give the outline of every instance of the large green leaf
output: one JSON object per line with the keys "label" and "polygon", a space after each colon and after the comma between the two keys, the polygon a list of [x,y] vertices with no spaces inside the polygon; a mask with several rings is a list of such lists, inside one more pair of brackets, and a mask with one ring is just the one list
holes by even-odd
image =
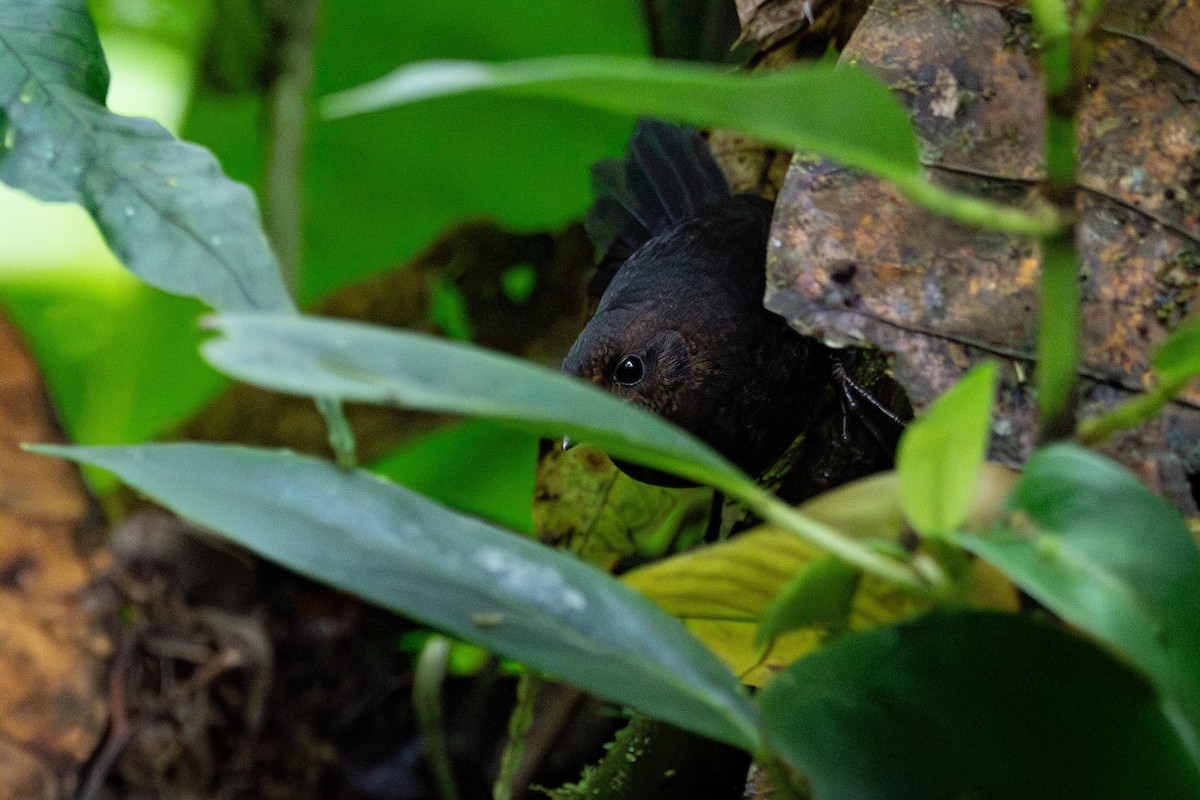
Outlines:
{"label": "large green leaf", "polygon": [[1140,677],[1094,646],[1060,629],[1025,617],[981,612],[941,612],[840,640],[783,671],[760,695],[766,740],[789,763],[812,779],[817,800],[957,800],[962,797],[995,800],[1126,800],[1130,798],[1194,798],[1200,796],[1200,777],[1162,714],[1153,691]]}
{"label": "large green leaf", "polygon": [[96,34],[82,0],[0,0],[0,180],[43,200],[78,203],[88,209],[116,256],[145,282],[173,293],[197,297],[217,309],[289,311],[293,306],[261,229],[256,202],[247,188],[226,178],[214,158],[203,148],[179,141],[155,121],[114,115],[103,106],[108,86],[108,73]]}
{"label": "large green leaf", "polygon": [[596,694],[704,735],[747,748],[757,747],[756,712],[733,675],[673,618],[602,571],[528,539],[452,510],[362,470],[342,470],[324,461],[289,453],[217,445],[166,444],[110,448],[43,446],[36,449],[112,471],[129,484],[188,519],[289,568],[564,679]]}
{"label": "large green leaf", "polygon": [[641,408],[626,404],[590,385],[529,362],[466,344],[414,333],[326,319],[260,315],[220,315],[211,322],[224,336],[204,344],[203,355],[221,370],[242,379],[283,391],[499,419],[546,436],[567,436],[599,446],[614,456],[622,456],[704,482],[722,485],[753,484],[730,463],[700,441]]}
{"label": "large green leaf", "polygon": [[567,436],[599,446],[611,455],[656,468],[721,489],[765,518],[871,573],[920,591],[926,587],[924,578],[903,562],[844,536],[788,506],[764,490],[704,443],[643,409],[624,403],[590,385],[525,361],[466,344],[352,323],[291,315],[221,315],[211,324],[225,335],[205,344],[203,353],[217,368],[242,379],[279,391],[493,418],[545,436]]}
{"label": "large green leaf", "polygon": [[[557,230],[582,215],[590,203],[589,164],[621,152],[633,120],[561,101],[477,96],[447,98],[368,118],[332,121],[310,118],[304,162],[304,262],[297,293],[302,305],[354,280],[400,264],[427,246],[434,237],[465,217],[486,217],[517,231]],[[457,0],[451,5],[442,0],[357,0],[322,4],[313,62],[313,95],[320,96],[373,79],[405,61],[444,58],[503,60],[571,53],[645,53],[647,36],[638,4],[626,1],[556,0],[550,13],[544,0]],[[256,186],[268,132],[263,129],[264,104],[251,93],[236,94],[211,88],[201,81],[188,112],[183,133],[213,149],[228,172]],[[212,34],[213,45],[227,52],[237,31],[228,31],[220,14]],[[265,40],[241,49],[271,47]]]}
{"label": "large green leaf", "polygon": [[1162,692],[1164,705],[1196,761],[1200,766],[1200,555],[1179,512],[1144,487],[1133,475],[1104,457],[1072,445],[1056,445],[1037,452],[1026,465],[1008,503],[1019,515],[1010,527],[986,534],[961,535],[958,539],[966,547],[1005,571],[1019,586],[1058,615],[1100,639],[1149,676]]}
{"label": "large green leaf", "polygon": [[916,201],[959,220],[1022,233],[1045,234],[1062,228],[1063,218],[1047,204],[1030,213],[946,190],[925,179],[917,157],[916,139],[906,115],[885,86],[868,73],[845,67],[837,69],[821,64],[756,75],[732,74],[720,67],[634,58],[566,56],[497,64],[445,60],[407,66],[377,80],[328,98],[324,110],[333,117],[347,116],[440,97],[473,92],[490,92],[567,100],[589,107],[629,114],[653,115],[703,126],[717,125],[740,129],[785,147],[818,152],[848,166],[865,169],[895,183]]}
{"label": "large green leaf", "polygon": [[994,362],[985,362],[972,369],[953,387],[932,403],[928,409],[904,431],[897,451],[897,470],[899,478],[899,496],[906,515],[915,530],[924,535],[951,533],[966,518],[985,457],[990,430],[991,410],[996,385],[997,369]]}

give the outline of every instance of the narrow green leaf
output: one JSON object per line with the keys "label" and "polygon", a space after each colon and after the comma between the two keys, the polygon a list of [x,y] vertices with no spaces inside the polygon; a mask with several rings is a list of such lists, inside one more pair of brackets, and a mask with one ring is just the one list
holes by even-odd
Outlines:
{"label": "narrow green leaf", "polygon": [[201,351],[216,367],[238,378],[281,391],[491,418],[547,437],[564,436],[598,446],[611,455],[710,485],[741,501],[766,520],[771,521],[868,572],[921,592],[926,582],[907,565],[845,537],[778,500],[701,441],[643,409],[622,402],[588,384],[528,362],[468,345],[416,334],[339,321],[278,315],[221,315],[210,324],[225,336],[206,343]]}
{"label": "narrow green leaf", "polygon": [[1200,374],[1200,317],[1194,317],[1187,320],[1174,330],[1155,350],[1152,356],[1152,364],[1159,373],[1161,379],[1164,383],[1181,384]]}
{"label": "narrow green leaf", "polygon": [[1158,373],[1158,383],[1142,393],[1132,397],[1100,416],[1080,421],[1075,437],[1081,444],[1094,445],[1104,441],[1119,431],[1133,428],[1150,420],[1179,394],[1200,372],[1200,318],[1192,318],[1183,323],[1156,348],[1150,361]]}
{"label": "narrow green leaf", "polygon": [[[426,62],[403,67],[380,79],[325,99],[324,109],[329,116],[342,117],[451,94],[487,90],[555,97],[614,111],[657,114],[696,124],[720,121],[799,148],[818,150],[850,165],[911,174],[919,170],[915,137],[906,115],[885,86],[866,72],[820,65],[757,76],[731,73],[722,67],[628,57],[604,56],[566,56],[493,64],[459,61]],[[855,107],[855,115],[845,114],[846,107]],[[735,124],[740,120],[754,126]]]}
{"label": "narrow green leaf", "polygon": [[1200,565],[1200,557],[1179,512],[1144,487],[1131,473],[1097,454],[1072,445],[1059,445],[1040,450],[1026,465],[1008,503],[1020,515],[1012,527],[987,534],[959,535],[958,542],[1006,572],[1019,586],[1058,615],[1101,640],[1150,677],[1162,692],[1164,704],[1198,765],[1200,761]]}
{"label": "narrow green leaf", "polygon": [[900,500],[909,521],[917,532],[927,536],[950,533],[966,518],[986,453],[997,373],[994,362],[986,362],[973,368],[953,387],[929,406],[927,410],[905,430],[900,442],[897,455]]}
{"label": "narrow green leaf", "polygon": [[199,298],[216,309],[285,311],[294,308],[260,225],[257,205],[249,189],[225,177],[215,159],[203,148],[179,141],[155,121],[112,114],[104,106],[109,73],[83,0],[0,0],[0,180],[45,201],[77,203],[88,209],[117,258],[145,282],[170,292]]}
{"label": "narrow green leaf", "polygon": [[459,61],[436,61],[407,66],[377,80],[327,98],[323,106],[327,116],[342,117],[449,95],[485,91],[554,98],[621,113],[657,116],[701,126],[734,127],[785,147],[818,152],[847,166],[864,169],[894,182],[917,202],[965,222],[1028,234],[1045,234],[1063,227],[1061,217],[1048,205],[1031,213],[951,192],[924,179],[917,155],[916,140],[907,116],[888,89],[874,77],[857,69],[817,64],[757,75],[731,73],[723,67],[647,59],[591,56],[568,56],[493,64]]}
{"label": "narrow green leaf", "polygon": [[734,676],[677,622],[645,599],[596,568],[520,536],[456,512],[362,470],[343,470],[323,461],[290,453],[201,444],[163,444],[108,448],[40,446],[33,449],[103,468],[182,516],[284,566],[566,680],[596,694],[684,728],[752,750],[757,743],[755,711]]}
{"label": "narrow green leaf", "polygon": [[221,315],[210,323],[224,335],[205,344],[201,352],[214,366],[235,377],[281,391],[491,418],[504,421],[540,435],[571,438],[596,445],[615,457],[623,457],[702,482],[754,491],[753,483],[725,459],[703,443],[641,408],[635,407],[576,379],[522,360],[467,344],[413,333],[332,320],[266,315]]}
{"label": "narrow green leaf", "polygon": [[1200,777],[1159,709],[1153,690],[1139,676],[1090,643],[1050,625],[1014,615],[973,612],[938,612],[922,618],[839,640],[781,673],[760,695],[764,733],[771,748],[813,781],[814,795],[821,800],[951,800],[962,798],[1017,800],[1188,798],[1200,796]]}

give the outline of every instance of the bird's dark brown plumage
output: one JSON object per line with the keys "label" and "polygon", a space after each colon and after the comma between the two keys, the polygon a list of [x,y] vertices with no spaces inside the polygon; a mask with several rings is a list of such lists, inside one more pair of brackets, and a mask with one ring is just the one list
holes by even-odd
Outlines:
{"label": "bird's dark brown plumage", "polygon": [[823,347],[792,332],[781,318],[763,308],[765,255],[772,208],[768,201],[751,195],[733,196],[702,138],[696,132],[645,119],[637,125],[626,160],[600,163],[594,172],[598,198],[588,220],[588,230],[600,254],[598,277],[604,289],[596,312],[566,356],[563,370],[591,381],[626,400],[643,405],[703,439],[752,475],[769,468],[803,428],[810,386],[828,376],[828,358]]}

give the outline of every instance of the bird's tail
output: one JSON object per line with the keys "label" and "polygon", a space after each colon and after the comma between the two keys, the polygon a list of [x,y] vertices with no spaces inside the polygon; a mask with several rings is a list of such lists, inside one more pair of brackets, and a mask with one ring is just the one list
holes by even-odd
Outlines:
{"label": "bird's tail", "polygon": [[586,218],[587,232],[596,248],[600,273],[618,265],[648,240],[676,224],[692,217],[704,206],[730,196],[729,186],[703,138],[696,130],[644,117],[637,123],[625,158],[600,161],[592,169],[595,201]]}

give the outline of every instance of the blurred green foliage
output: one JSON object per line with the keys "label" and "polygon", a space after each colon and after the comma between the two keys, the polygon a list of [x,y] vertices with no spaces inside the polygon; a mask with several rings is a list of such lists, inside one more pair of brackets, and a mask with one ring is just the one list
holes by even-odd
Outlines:
{"label": "blurred green foliage", "polygon": [[[590,200],[588,168],[592,161],[621,151],[631,120],[560,103],[454,98],[376,119],[327,122],[310,115],[303,175],[303,262],[297,294],[306,305],[364,276],[399,266],[447,228],[467,217],[489,217],[520,230],[556,229],[581,215]],[[200,303],[154,290],[118,270],[89,230],[83,231],[89,246],[33,267],[0,257],[0,302],[29,339],[69,436],[82,443],[126,443],[159,436],[195,412],[228,383],[198,358]],[[266,40],[263,4],[254,0],[94,0],[89,4],[115,77],[110,100],[117,112],[149,115],[215,152],[228,175],[258,188],[264,170],[264,106],[261,81],[272,43]],[[401,63],[436,58],[498,60],[565,53],[645,53],[648,43],[636,0],[569,0],[549,6],[529,0],[499,4],[475,0],[455,4],[452,14],[437,0],[405,3],[327,1],[320,6],[311,96],[315,98],[377,77]],[[383,461],[379,468],[442,499],[528,530],[528,505],[498,488],[497,474],[435,482],[480,430],[469,428],[423,439],[413,450]],[[504,440],[501,452],[526,464],[519,481],[532,484],[530,444]],[[448,293],[436,310],[459,337],[469,334]],[[45,238],[43,225],[0,229],[4,237]],[[515,274],[513,292],[529,290]],[[87,229],[81,213],[71,222]]]}

